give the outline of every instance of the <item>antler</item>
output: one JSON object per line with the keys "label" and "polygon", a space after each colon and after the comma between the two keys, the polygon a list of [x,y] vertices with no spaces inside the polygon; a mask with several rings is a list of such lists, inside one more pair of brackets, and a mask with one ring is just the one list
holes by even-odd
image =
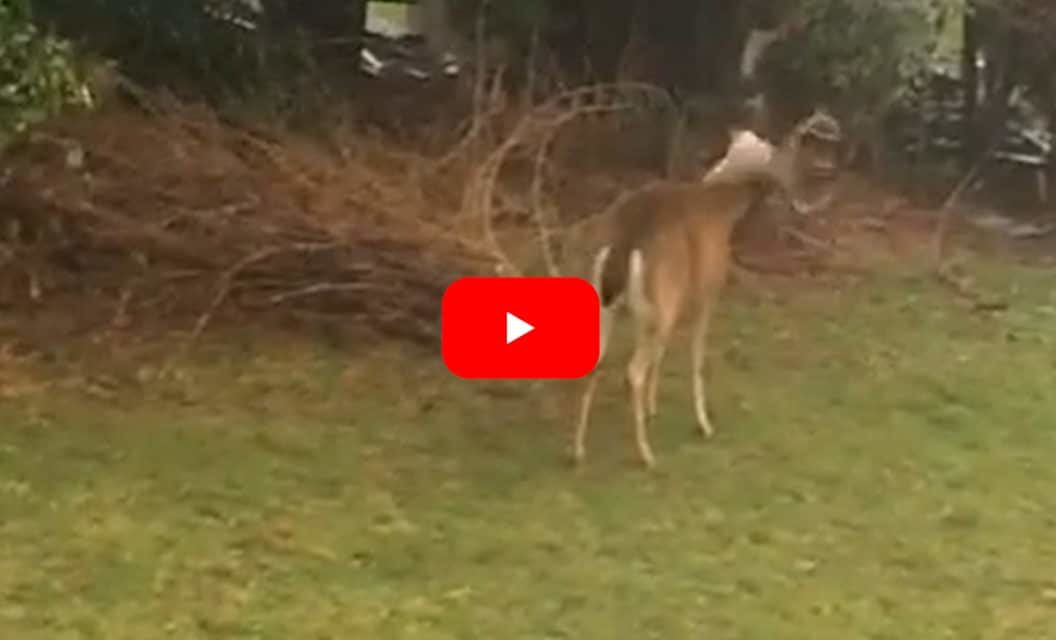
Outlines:
{"label": "antler", "polygon": [[798,125],[792,134],[795,138],[797,143],[805,134],[830,142],[840,142],[843,137],[842,129],[834,116],[824,109],[816,107],[813,112]]}

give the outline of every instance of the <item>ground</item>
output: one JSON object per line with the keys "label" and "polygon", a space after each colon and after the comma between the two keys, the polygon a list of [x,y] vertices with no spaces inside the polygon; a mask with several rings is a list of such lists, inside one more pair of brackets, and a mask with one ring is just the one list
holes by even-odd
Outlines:
{"label": "ground", "polygon": [[103,358],[86,346],[59,346],[30,362],[6,355],[0,420],[0,638],[445,638],[1014,639],[1056,638],[1056,410],[1051,345],[1056,302],[1048,272],[979,258],[965,264],[979,286],[1009,303],[1006,312],[980,313],[914,268],[790,287],[777,278],[761,287],[732,288],[716,322],[710,376],[717,437],[705,442],[694,432],[685,349],[676,349],[667,364],[653,440],[660,467],[652,473],[636,467],[628,414],[614,362],[605,378],[583,470],[567,465],[568,432],[577,384],[473,384],[448,377],[434,353],[216,330],[160,379],[152,357],[132,346]]}

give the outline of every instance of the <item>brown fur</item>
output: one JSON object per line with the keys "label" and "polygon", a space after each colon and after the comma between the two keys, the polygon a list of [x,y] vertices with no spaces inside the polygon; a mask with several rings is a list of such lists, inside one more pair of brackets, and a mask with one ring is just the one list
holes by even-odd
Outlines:
{"label": "brown fur", "polygon": [[[657,264],[653,257],[657,252],[679,249],[684,259],[675,261],[685,274],[701,275],[703,264],[691,270],[689,262],[694,255],[701,261],[724,263],[728,255],[730,234],[736,221],[750,211],[765,195],[767,187],[762,184],[743,184],[662,183],[652,185],[633,195],[614,212],[610,254],[605,264],[601,282],[601,302],[607,307],[626,290],[629,259],[632,250],[641,249],[647,265]],[[725,264],[716,264],[721,273],[725,274]],[[654,286],[654,278],[647,276],[647,285]],[[709,274],[710,281],[716,274]]]}

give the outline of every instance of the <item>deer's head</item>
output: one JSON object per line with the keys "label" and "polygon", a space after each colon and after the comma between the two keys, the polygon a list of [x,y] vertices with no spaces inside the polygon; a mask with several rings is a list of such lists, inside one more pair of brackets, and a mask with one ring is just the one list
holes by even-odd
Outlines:
{"label": "deer's head", "polygon": [[844,133],[839,123],[833,116],[821,109],[815,109],[810,115],[798,123],[775,152],[771,161],[771,174],[783,189],[798,213],[808,214],[828,206],[834,196],[835,184],[840,168],[840,151]]}
{"label": "deer's head", "polygon": [[828,206],[834,195],[834,186],[840,167],[840,149],[843,138],[842,130],[837,120],[826,112],[817,110],[797,124],[781,145],[776,147],[750,130],[736,130],[731,133],[731,139],[725,155],[704,177],[704,183],[741,183],[768,182],[781,188],[797,213],[809,214]]}

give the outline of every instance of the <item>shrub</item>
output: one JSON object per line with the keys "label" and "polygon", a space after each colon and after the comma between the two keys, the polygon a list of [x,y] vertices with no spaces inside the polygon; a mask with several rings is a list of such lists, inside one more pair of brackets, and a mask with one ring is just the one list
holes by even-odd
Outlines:
{"label": "shrub", "polygon": [[92,100],[91,91],[80,73],[75,50],[69,42],[42,31],[35,23],[27,0],[0,0],[0,146],[33,125],[71,106],[91,106]]}
{"label": "shrub", "polygon": [[779,86],[778,94],[798,96],[811,101],[821,100],[846,113],[876,110],[890,104],[931,59],[943,34],[939,27],[940,17],[956,4],[956,0],[801,0],[801,5],[812,26],[774,46],[768,53],[764,72],[769,82]]}

